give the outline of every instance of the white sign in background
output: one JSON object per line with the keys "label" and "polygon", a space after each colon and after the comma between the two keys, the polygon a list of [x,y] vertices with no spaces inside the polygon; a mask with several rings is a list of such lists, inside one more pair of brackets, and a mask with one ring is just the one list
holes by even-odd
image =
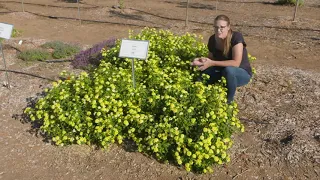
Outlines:
{"label": "white sign in background", "polygon": [[11,36],[13,29],[13,25],[4,23],[0,23],[0,38],[9,39],[11,38]]}
{"label": "white sign in background", "polygon": [[130,40],[122,39],[120,50],[119,57],[128,58],[146,59],[147,58],[149,43],[149,41],[135,40]]}

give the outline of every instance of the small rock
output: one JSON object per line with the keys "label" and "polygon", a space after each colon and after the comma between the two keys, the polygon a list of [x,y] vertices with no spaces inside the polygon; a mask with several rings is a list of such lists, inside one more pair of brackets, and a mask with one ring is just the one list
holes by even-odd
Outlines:
{"label": "small rock", "polygon": [[119,9],[121,7],[118,5],[113,5],[112,8],[115,9]]}
{"label": "small rock", "polygon": [[4,81],[3,84],[3,86],[9,88],[10,90],[13,86],[6,81]]}
{"label": "small rock", "polygon": [[294,138],[293,134],[291,134],[289,135],[284,138],[280,140],[280,142],[282,145],[286,145],[292,142],[293,138]]}

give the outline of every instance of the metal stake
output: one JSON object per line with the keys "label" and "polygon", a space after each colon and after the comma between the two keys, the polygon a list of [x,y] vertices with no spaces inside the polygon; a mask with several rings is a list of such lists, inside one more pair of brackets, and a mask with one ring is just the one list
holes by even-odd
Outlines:
{"label": "metal stake", "polygon": [[2,56],[4,63],[5,72],[6,76],[7,84],[7,88],[10,88],[10,84],[7,70],[6,63],[3,51],[2,44],[3,43],[0,43],[0,47]]}
{"label": "metal stake", "polygon": [[134,59],[132,57],[132,75],[133,87],[136,88],[135,83],[135,77],[134,73],[135,73],[134,63]]}

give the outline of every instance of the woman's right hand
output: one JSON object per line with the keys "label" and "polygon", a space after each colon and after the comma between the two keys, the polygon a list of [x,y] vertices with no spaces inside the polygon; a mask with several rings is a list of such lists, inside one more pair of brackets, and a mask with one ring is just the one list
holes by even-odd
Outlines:
{"label": "woman's right hand", "polygon": [[207,58],[201,57],[200,58],[196,58],[192,61],[194,62],[191,62],[191,65],[194,66],[198,66],[198,67],[203,65],[207,60]]}

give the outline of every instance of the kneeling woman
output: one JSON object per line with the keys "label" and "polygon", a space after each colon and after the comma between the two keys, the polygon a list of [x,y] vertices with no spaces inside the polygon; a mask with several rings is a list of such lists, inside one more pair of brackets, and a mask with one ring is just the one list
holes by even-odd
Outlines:
{"label": "kneeling woman", "polygon": [[203,73],[208,74],[210,77],[208,84],[212,84],[220,80],[222,76],[226,78],[227,84],[227,95],[228,103],[231,103],[234,99],[235,92],[237,87],[242,86],[248,83],[252,75],[252,71],[248,59],[248,54],[246,48],[246,44],[241,33],[239,32],[232,31],[230,25],[230,21],[228,17],[224,15],[220,15],[215,18],[214,25],[214,33],[209,39],[208,45],[209,53],[207,58],[205,57],[195,58],[191,65],[200,67],[199,68]]}

